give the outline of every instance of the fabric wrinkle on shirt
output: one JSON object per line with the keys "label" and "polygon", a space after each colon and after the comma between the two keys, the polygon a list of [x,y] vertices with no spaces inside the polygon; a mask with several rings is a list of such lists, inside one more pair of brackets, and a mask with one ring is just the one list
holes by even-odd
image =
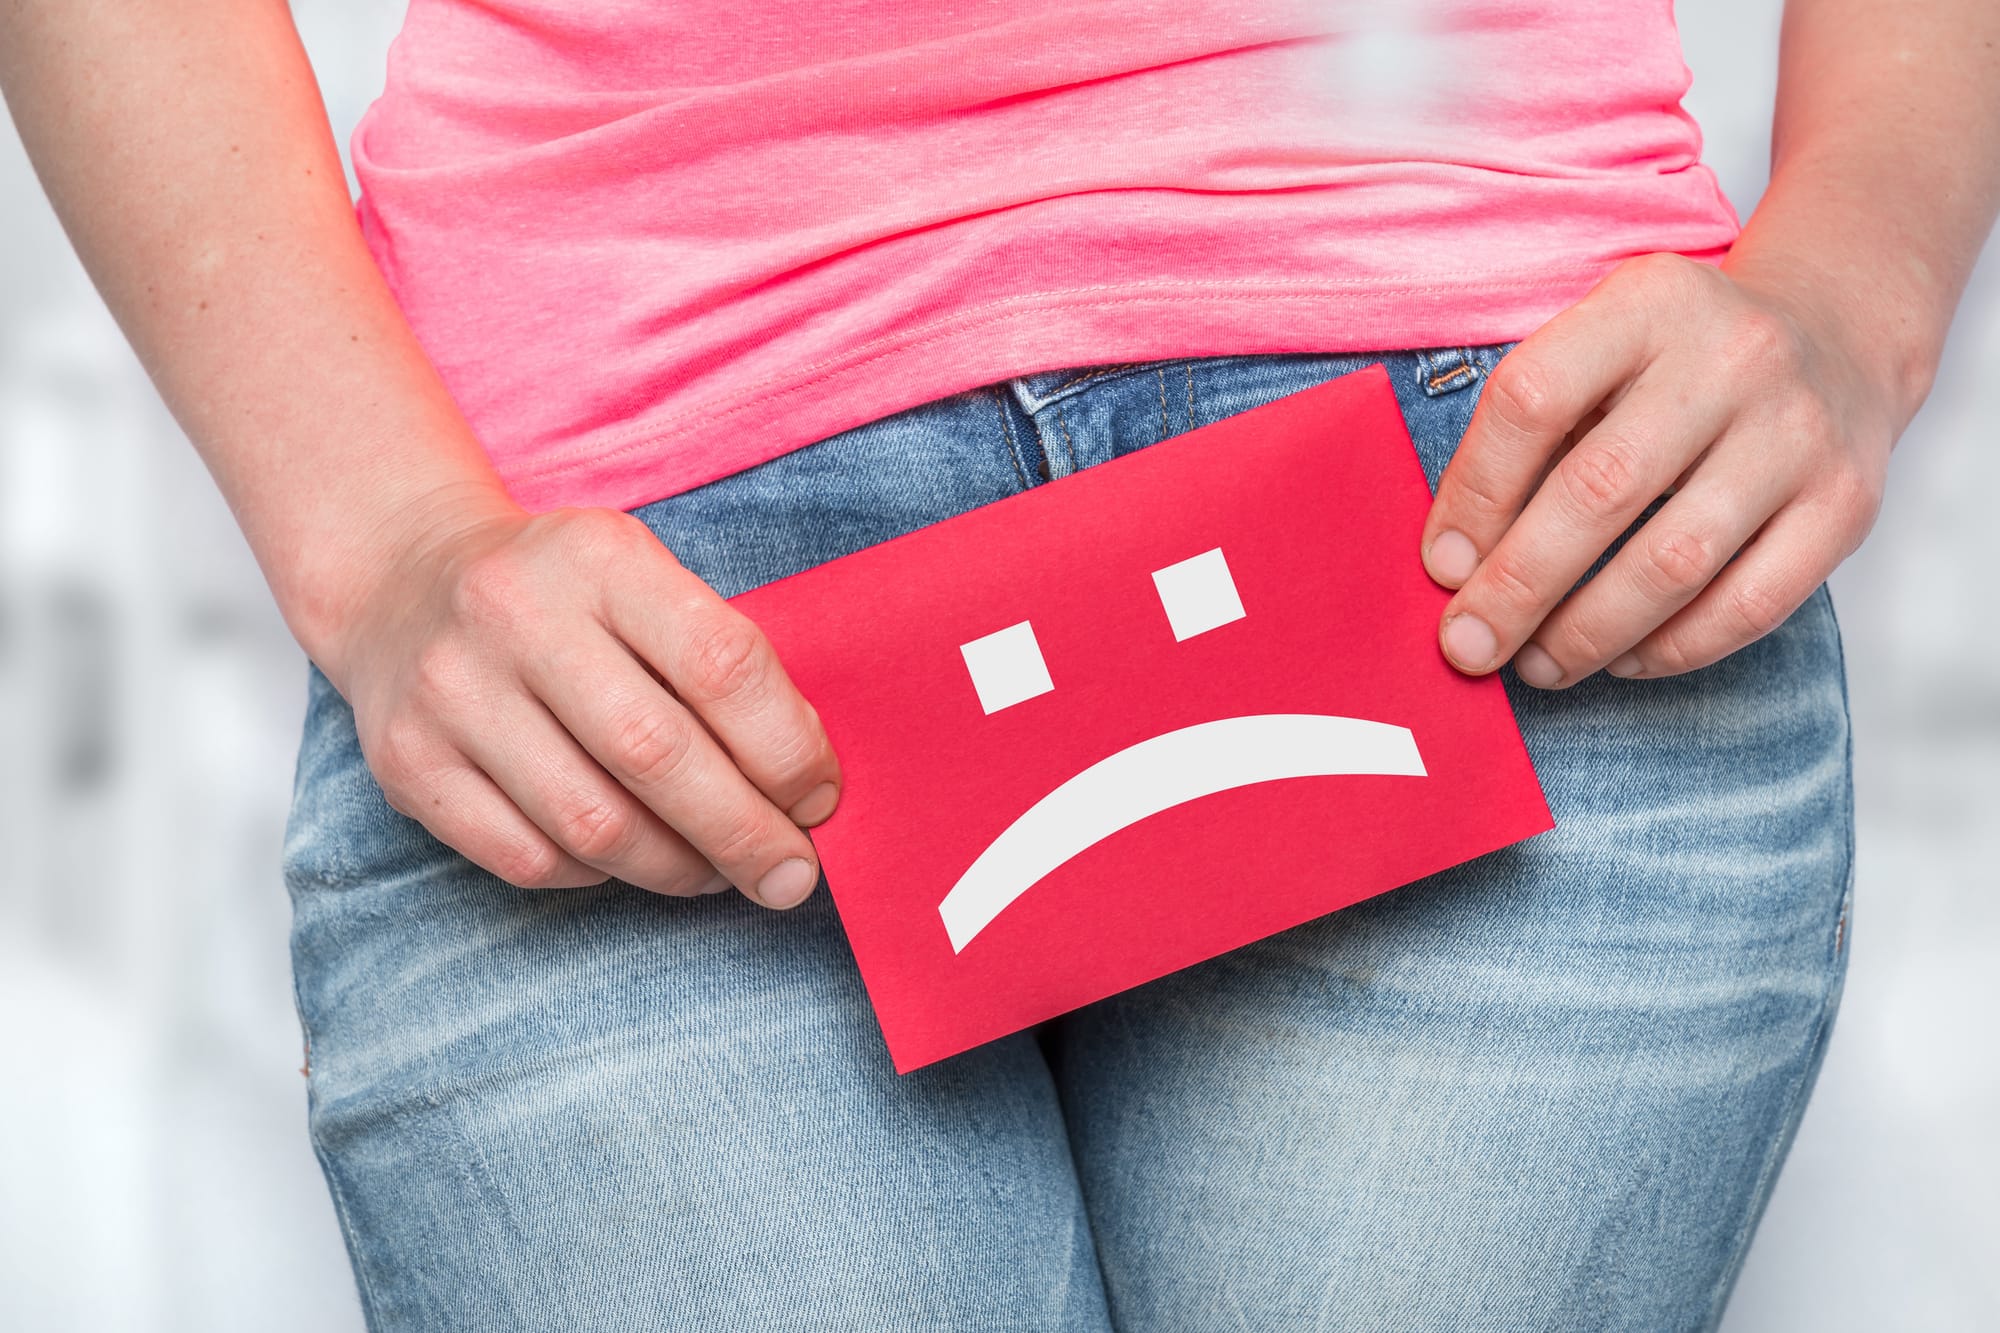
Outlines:
{"label": "fabric wrinkle on shirt", "polygon": [[881,0],[742,6],[715,0],[412,0],[379,97],[352,136],[362,230],[404,312],[513,494],[530,509],[648,504],[918,403],[1036,370],[1205,355],[1491,344],[1522,338],[1628,257],[1665,250],[1716,263],[1741,229],[1680,102],[1690,82],[1668,0],[1429,0],[1425,3],[979,0]]}

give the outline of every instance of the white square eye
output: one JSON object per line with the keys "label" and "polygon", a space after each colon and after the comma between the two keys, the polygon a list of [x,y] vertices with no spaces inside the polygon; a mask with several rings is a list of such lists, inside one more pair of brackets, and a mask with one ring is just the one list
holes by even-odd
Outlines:
{"label": "white square eye", "polygon": [[1219,547],[1153,572],[1153,579],[1177,643],[1246,616],[1230,572]]}
{"label": "white square eye", "polygon": [[1054,689],[1042,654],[1029,622],[1024,621],[961,645],[961,650],[984,712],[988,715]]}

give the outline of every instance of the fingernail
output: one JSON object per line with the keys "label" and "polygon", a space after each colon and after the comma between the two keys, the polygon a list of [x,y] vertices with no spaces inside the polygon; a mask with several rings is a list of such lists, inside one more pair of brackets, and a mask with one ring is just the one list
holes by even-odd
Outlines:
{"label": "fingernail", "polygon": [[1555,687],[1563,678],[1563,670],[1553,657],[1538,645],[1531,642],[1520,649],[1513,660],[1515,672],[1523,681],[1536,688],[1547,689]]}
{"label": "fingernail", "polygon": [[1470,539],[1456,530],[1445,530],[1433,539],[1426,556],[1425,564],[1434,580],[1455,588],[1470,578],[1478,563],[1477,551]]}
{"label": "fingernail", "polygon": [[789,858],[765,873],[758,883],[757,896],[766,906],[780,909],[792,907],[806,898],[817,882],[817,873],[807,861],[801,858]]}
{"label": "fingernail", "polygon": [[1629,678],[1636,675],[1643,669],[1643,665],[1636,655],[1628,652],[1608,664],[1605,670],[1613,676]]}
{"label": "fingernail", "polygon": [[695,892],[696,896],[702,896],[722,892],[734,888],[733,882],[721,872],[717,871],[702,885]]}
{"label": "fingernail", "polygon": [[1497,639],[1492,629],[1481,619],[1468,613],[1460,613],[1446,622],[1442,634],[1442,644],[1448,656],[1459,666],[1473,670],[1482,669],[1492,662],[1497,653]]}
{"label": "fingernail", "polygon": [[816,787],[790,809],[789,815],[793,822],[801,826],[815,825],[830,816],[838,800],[838,790],[833,782],[824,782]]}

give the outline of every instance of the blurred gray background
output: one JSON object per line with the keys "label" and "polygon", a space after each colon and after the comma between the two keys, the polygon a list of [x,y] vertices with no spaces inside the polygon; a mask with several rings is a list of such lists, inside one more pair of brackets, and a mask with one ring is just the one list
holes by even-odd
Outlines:
{"label": "blurred gray background", "polygon": [[[288,904],[276,867],[304,699],[304,667],[226,510],[77,265],[9,128],[0,132],[0,1080],[0,1329],[358,1330],[362,1323],[332,1211],[308,1142],[287,956]],[[2000,1330],[2000,1057],[1989,1033],[2000,1003],[2000,625],[1985,585],[1995,566],[1981,509],[2000,489],[2000,261],[1990,256],[1972,285],[1932,399],[1897,450],[1887,507],[1869,543],[1833,580],[1847,642],[1859,778],[1859,877],[1849,987],[1819,1088],[1743,1275],[1728,1330]],[[1695,84],[1690,103],[1731,200],[1747,214],[1765,183],[1779,0],[1683,0],[1678,9]],[[398,0],[294,0],[341,143],[382,81],[383,53],[402,16]]]}

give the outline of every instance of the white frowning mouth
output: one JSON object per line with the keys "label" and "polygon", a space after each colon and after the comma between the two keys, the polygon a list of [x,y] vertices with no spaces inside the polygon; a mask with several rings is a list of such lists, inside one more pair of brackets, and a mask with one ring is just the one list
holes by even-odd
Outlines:
{"label": "white frowning mouth", "polygon": [[1099,841],[1140,820],[1202,796],[1258,783],[1296,777],[1374,774],[1424,777],[1427,773],[1409,728],[1351,717],[1314,714],[1261,714],[1226,718],[1185,727],[1141,741],[1098,761],[1061,784],[1018,817],[977,857],[938,906],[955,954],[1010,904],[1052,871]]}

